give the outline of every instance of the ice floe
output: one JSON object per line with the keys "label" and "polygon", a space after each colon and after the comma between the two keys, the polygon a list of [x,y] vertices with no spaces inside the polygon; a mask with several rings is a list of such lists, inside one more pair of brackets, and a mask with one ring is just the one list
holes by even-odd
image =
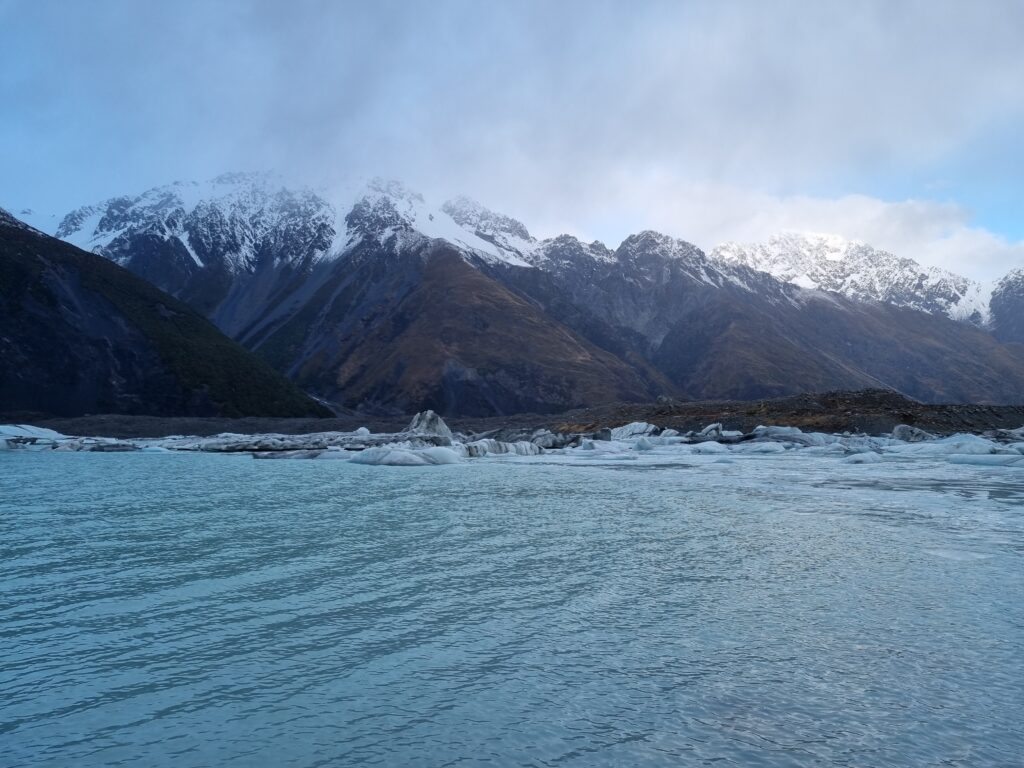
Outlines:
{"label": "ice floe", "polygon": [[798,427],[762,425],[746,433],[715,423],[685,434],[642,421],[585,433],[560,433],[545,429],[506,428],[479,434],[454,433],[438,414],[428,411],[417,414],[402,432],[373,433],[364,426],[350,432],[324,432],[298,435],[224,433],[207,437],[180,435],[157,438],[122,439],[67,435],[28,425],[0,425],[0,451],[141,452],[158,454],[192,452],[251,454],[254,458],[340,461],[363,465],[411,467],[451,464],[477,460],[530,461],[540,456],[544,462],[569,463],[636,462],[642,465],[687,463],[696,467],[752,461],[788,460],[788,456],[816,457],[849,465],[903,464],[913,461],[937,461],[959,466],[998,470],[1024,470],[1024,428],[938,437],[916,427],[902,425],[885,435],[804,433]]}

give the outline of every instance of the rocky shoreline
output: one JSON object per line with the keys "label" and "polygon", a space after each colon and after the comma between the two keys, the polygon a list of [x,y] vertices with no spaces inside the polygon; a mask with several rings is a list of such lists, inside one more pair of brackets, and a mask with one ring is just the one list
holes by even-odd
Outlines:
{"label": "rocky shoreline", "polygon": [[[482,418],[445,418],[451,428],[465,434],[517,433],[547,430],[556,433],[589,433],[633,422],[647,422],[682,432],[699,430],[711,423],[721,423],[724,429],[749,432],[759,425],[795,426],[809,432],[885,434],[904,423],[940,436],[966,432],[978,434],[1001,429],[1013,429],[1024,425],[1024,407],[963,404],[924,404],[887,390],[865,390],[852,392],[832,392],[754,401],[665,401],[645,404],[613,404],[569,411],[561,414],[520,414]],[[147,438],[181,435],[209,436],[222,433],[292,435],[331,432],[348,432],[364,427],[375,433],[399,433],[409,423],[410,415],[381,416],[351,412],[331,418],[220,418],[102,415],[62,418],[23,413],[0,416],[1,422],[33,424],[66,434],[103,435],[118,438]]]}

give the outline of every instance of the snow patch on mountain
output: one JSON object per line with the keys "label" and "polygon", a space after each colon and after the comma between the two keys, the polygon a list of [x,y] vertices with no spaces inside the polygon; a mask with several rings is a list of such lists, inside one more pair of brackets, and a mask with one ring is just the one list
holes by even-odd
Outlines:
{"label": "snow patch on mountain", "polygon": [[761,243],[725,243],[712,250],[712,258],[730,264],[739,264],[770,274],[778,279],[806,289],[832,291],[860,301],[876,301],[919,310],[981,325],[987,324],[990,318],[989,303],[992,291],[990,286],[938,268],[926,267],[911,259],[894,255],[861,242],[830,235],[812,233],[784,232]]}
{"label": "snow patch on mountain", "polygon": [[444,209],[430,206],[420,194],[409,189],[397,181],[376,179],[371,181],[362,197],[354,203],[346,219],[350,234],[354,228],[366,236],[373,228],[382,245],[392,237],[397,238],[396,245],[400,248],[408,246],[417,237],[441,239],[490,261],[504,261],[523,266],[529,266],[518,252],[503,248],[495,243],[481,237],[479,233],[463,225]]}
{"label": "snow patch on mountain", "polygon": [[468,258],[496,265],[535,268],[558,274],[574,271],[593,276],[593,270],[618,262],[629,266],[639,280],[682,271],[703,284],[722,287],[728,284],[792,301],[800,298],[797,290],[779,291],[777,281],[804,289],[808,296],[833,292],[860,301],[883,302],[989,326],[993,287],[835,235],[785,232],[759,244],[724,243],[708,255],[691,243],[649,230],[630,236],[614,251],[598,241],[586,244],[568,235],[538,241],[519,220],[494,211],[467,197],[457,197],[437,207],[399,182],[381,179],[345,181],[330,190],[288,186],[280,176],[269,173],[231,173],[203,182],[178,182],[77,209],[61,219],[29,211],[21,217],[40,229],[126,266],[133,258],[151,259],[139,270],[150,278],[154,259],[175,259],[175,268],[186,274],[223,268],[230,274],[253,273],[259,264],[269,262],[305,270],[322,261],[340,260],[368,238],[387,248],[406,250],[433,238],[448,241]]}
{"label": "snow patch on mountain", "polygon": [[485,234],[491,230],[467,225],[456,221],[446,210],[430,206],[421,195],[394,181],[380,179],[341,185],[330,191],[287,187],[281,177],[268,173],[229,173],[205,182],[177,182],[145,191],[138,196],[123,196],[73,210],[48,230],[69,243],[124,264],[138,251],[138,237],[178,242],[199,269],[222,261],[231,273],[251,272],[262,259],[271,258],[292,263],[340,258],[368,236],[402,250],[424,239],[442,239],[487,261],[529,266],[525,255],[536,247],[527,232],[522,242],[496,242]]}
{"label": "snow patch on mountain", "polygon": [[470,198],[460,196],[445,203],[442,207],[442,211],[447,214],[463,229],[472,233],[476,237],[489,243],[505,256],[506,260],[516,261],[529,265],[536,265],[540,259],[541,249],[537,240],[531,236],[525,225],[513,218],[490,210]]}

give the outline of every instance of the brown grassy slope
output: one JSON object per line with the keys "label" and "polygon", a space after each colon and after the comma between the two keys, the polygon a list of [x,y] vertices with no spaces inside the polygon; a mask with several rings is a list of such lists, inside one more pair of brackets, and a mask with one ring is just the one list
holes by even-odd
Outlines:
{"label": "brown grassy slope", "polygon": [[370,402],[391,406],[406,411],[431,408],[445,414],[457,411],[464,415],[552,411],[607,402],[649,399],[672,388],[665,381],[650,381],[617,357],[596,347],[544,314],[542,310],[467,263],[451,249],[441,245],[426,255],[421,279],[386,312],[380,312],[376,324],[363,336],[345,339],[335,358],[335,383],[347,406]]}

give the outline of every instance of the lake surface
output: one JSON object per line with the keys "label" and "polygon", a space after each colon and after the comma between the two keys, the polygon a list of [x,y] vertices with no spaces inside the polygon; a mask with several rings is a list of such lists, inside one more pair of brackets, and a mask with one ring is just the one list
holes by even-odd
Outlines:
{"label": "lake surface", "polygon": [[759,456],[724,464],[712,458],[649,466],[597,461],[585,466],[541,457],[409,469],[198,454],[93,454],[7,451],[0,464],[0,766],[476,766],[764,765],[769,766],[1020,766],[1024,749],[1024,471],[920,461],[860,467],[815,457]]}

